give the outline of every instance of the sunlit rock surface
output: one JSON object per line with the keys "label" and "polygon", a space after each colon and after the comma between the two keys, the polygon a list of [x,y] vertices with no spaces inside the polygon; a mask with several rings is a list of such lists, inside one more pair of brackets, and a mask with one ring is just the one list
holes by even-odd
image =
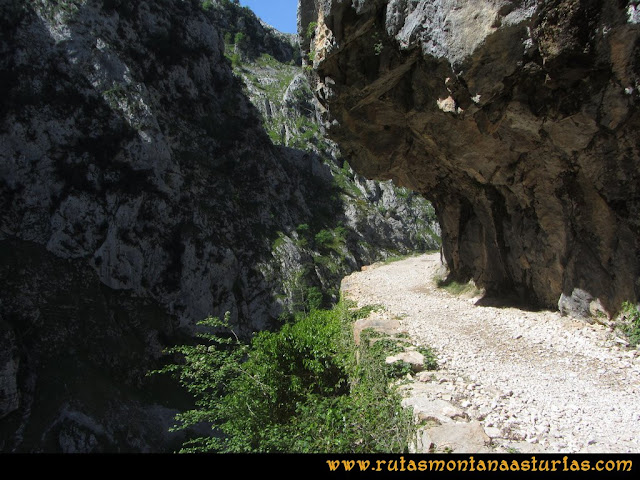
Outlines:
{"label": "sunlit rock surface", "polygon": [[[540,306],[554,308],[569,298],[599,303],[611,314],[626,300],[637,300],[640,295],[640,146],[638,105],[640,100],[640,47],[637,2],[560,0],[534,1],[373,0],[369,1],[301,0],[299,26],[305,60],[312,69],[313,89],[325,109],[324,118],[330,136],[352,160],[355,170],[370,178],[391,179],[422,193],[433,201],[442,227],[444,255],[454,277],[472,279],[490,291],[513,291]],[[589,312],[589,304],[578,309]]]}

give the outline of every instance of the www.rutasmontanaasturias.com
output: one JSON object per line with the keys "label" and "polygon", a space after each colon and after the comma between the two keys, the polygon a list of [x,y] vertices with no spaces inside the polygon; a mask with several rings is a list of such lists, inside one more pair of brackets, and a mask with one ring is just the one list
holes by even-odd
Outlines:
{"label": "www.rutasmontanaasturias.com", "polygon": [[390,460],[325,460],[330,471],[370,471],[374,472],[389,471],[407,472],[416,471],[422,472],[429,471],[436,472],[453,471],[464,472],[488,472],[509,471],[518,472],[595,471],[613,472],[611,471],[632,472],[633,464],[632,460],[618,459],[582,460],[578,461],[565,456],[561,459],[541,459],[534,456],[526,459],[477,459],[471,455],[468,459],[446,460],[437,459],[416,461],[402,456],[398,459]]}

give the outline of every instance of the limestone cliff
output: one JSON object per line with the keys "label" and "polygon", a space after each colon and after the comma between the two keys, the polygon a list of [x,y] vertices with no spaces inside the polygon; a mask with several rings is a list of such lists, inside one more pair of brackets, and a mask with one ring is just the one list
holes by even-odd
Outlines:
{"label": "limestone cliff", "polygon": [[[245,27],[243,41],[238,43],[232,26],[225,35],[227,56],[231,59],[234,72],[244,83],[247,96],[258,110],[264,126],[274,144],[307,153],[310,168],[335,187],[335,192],[312,212],[308,219],[296,226],[295,230],[280,230],[271,250],[275,260],[271,274],[284,280],[279,294],[291,310],[304,296],[306,288],[319,288],[337,301],[338,295],[336,288],[343,276],[364,263],[371,263],[386,257],[439,248],[439,228],[432,205],[419,195],[407,189],[394,186],[391,181],[382,182],[367,180],[353,171],[335,144],[325,136],[320,126],[318,107],[297,55],[283,58],[263,52],[258,56],[252,53],[255,42],[255,29]],[[340,214],[338,219],[323,218],[328,208]]]}
{"label": "limestone cliff", "polygon": [[594,306],[614,313],[622,301],[640,298],[640,147],[638,106],[640,101],[640,30],[638,1],[590,0],[491,0],[469,1],[439,0],[302,0],[299,11],[299,29],[305,61],[313,68],[314,91],[325,109],[324,118],[330,137],[337,142],[359,172],[371,178],[392,179],[423,194],[433,201],[442,227],[444,255],[455,278],[471,279],[493,291],[513,290],[540,306],[575,310],[586,315]]}
{"label": "limestone cliff", "polygon": [[[229,311],[238,330],[245,334],[271,326],[292,301],[295,292],[312,286],[336,288],[337,276],[397,250],[410,250],[417,245],[397,228],[386,246],[358,249],[368,238],[349,224],[344,194],[349,185],[337,185],[330,165],[315,152],[273,144],[225,53],[226,31],[241,28],[246,35],[245,53],[253,59],[267,53],[282,62],[293,60],[298,46],[260,23],[251,13],[228,1],[166,0],[0,0],[0,83],[3,93],[0,105],[0,451],[145,452],[172,450],[182,440],[168,431],[176,411],[188,405],[174,384],[144,375],[159,364],[163,348],[189,340],[199,319]],[[311,235],[308,248],[283,248],[303,233]],[[287,290],[308,259],[315,268]],[[380,223],[380,230],[404,213]],[[328,255],[334,263],[320,265]]]}

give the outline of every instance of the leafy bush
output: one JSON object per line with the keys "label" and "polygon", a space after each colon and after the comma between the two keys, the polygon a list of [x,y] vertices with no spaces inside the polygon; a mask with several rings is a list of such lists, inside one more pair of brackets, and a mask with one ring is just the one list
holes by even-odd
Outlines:
{"label": "leafy bush", "polygon": [[411,364],[405,361],[397,361],[386,365],[386,375],[391,378],[399,378],[404,377],[408,374],[414,373],[413,372]]}
{"label": "leafy bush", "polygon": [[331,231],[322,229],[324,230],[319,231],[315,236],[315,242],[318,248],[329,248],[333,243],[333,234]]}
{"label": "leafy bush", "polygon": [[306,294],[307,302],[307,306],[310,311],[318,310],[322,307],[323,299],[323,295],[320,289],[316,287],[309,287],[307,290],[307,296]]}
{"label": "leafy bush", "polygon": [[418,352],[422,354],[424,358],[424,370],[436,370],[439,368],[438,366],[436,353],[432,349],[428,347],[418,347]]}
{"label": "leafy bush", "polygon": [[326,250],[330,249],[340,253],[340,249],[344,246],[347,240],[347,229],[343,226],[339,225],[333,229],[321,229],[314,237],[315,244],[317,248]]}
{"label": "leafy bush", "polygon": [[630,302],[626,302],[622,304],[621,317],[624,323],[621,324],[620,329],[629,339],[630,346],[637,346],[640,342],[640,311],[637,305]]}
{"label": "leafy bush", "polygon": [[234,37],[234,44],[238,47],[243,49],[246,45],[247,37],[245,33],[241,32],[236,32],[235,36]]}
{"label": "leafy bush", "polygon": [[174,429],[186,429],[204,422],[212,426],[214,435],[190,440],[185,443],[182,452],[211,452],[388,453],[406,452],[414,431],[411,413],[400,406],[399,399],[391,389],[379,353],[371,354],[366,346],[359,354],[360,361],[356,361],[355,347],[351,335],[353,322],[360,314],[342,302],[331,310],[314,310],[305,315],[299,314],[294,322],[286,324],[277,332],[260,332],[248,343],[242,342],[232,333],[227,320],[208,319],[201,324],[220,333],[200,333],[203,344],[175,347],[168,352],[184,357],[184,362],[173,364],[153,373],[170,373],[195,397],[195,408],[176,416],[179,423]]}
{"label": "leafy bush", "polygon": [[308,224],[301,224],[296,227],[296,231],[300,234],[307,235],[310,230],[310,228]]}
{"label": "leafy bush", "polygon": [[[397,361],[390,364],[385,364],[385,361],[388,356],[397,354],[406,350],[409,342],[396,336],[387,338],[377,338],[380,334],[372,330],[364,330],[362,337],[362,341],[370,345],[368,354],[374,358],[376,362],[385,365],[384,375],[391,380],[406,376],[408,374],[413,372],[411,364],[405,361]],[[418,347],[416,350],[424,356],[424,370],[438,370],[438,365],[435,353],[433,350],[427,347]]]}
{"label": "leafy bush", "polygon": [[306,39],[309,40],[315,35],[315,31],[317,26],[317,22],[310,22],[307,28],[306,35]]}

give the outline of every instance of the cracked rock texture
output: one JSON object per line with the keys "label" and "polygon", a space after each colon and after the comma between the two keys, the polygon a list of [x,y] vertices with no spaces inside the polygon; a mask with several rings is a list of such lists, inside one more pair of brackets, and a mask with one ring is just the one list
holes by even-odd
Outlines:
{"label": "cracked rock texture", "polygon": [[444,257],[453,276],[462,281],[472,278],[489,291],[512,291],[541,306],[574,310],[579,314],[600,309],[613,315],[624,301],[640,298],[640,121],[640,30],[637,1],[545,0],[416,1],[400,0],[302,0],[298,11],[304,58],[313,67],[312,80],[329,135],[352,160],[354,169],[369,178],[390,179],[424,194],[434,203],[442,229]]}
{"label": "cracked rock texture", "polygon": [[[343,233],[338,267],[328,276],[329,266],[319,266],[308,275],[319,286],[338,286],[338,276],[375,259],[382,251],[356,248],[367,232],[353,227],[329,166],[314,153],[272,143],[225,54],[225,33],[245,32],[245,52],[253,57],[268,53],[279,62],[293,62],[299,46],[260,23],[250,12],[230,2],[94,0],[0,0],[0,261],[0,451],[9,452],[173,452],[182,442],[183,434],[169,433],[174,414],[189,407],[189,400],[173,380],[144,376],[163,362],[163,348],[191,340],[197,321],[229,311],[235,328],[244,335],[273,325],[287,303],[286,280],[303,266],[299,251],[279,239],[295,237],[298,225]],[[384,253],[413,247],[397,220]],[[367,191],[387,196],[374,184]],[[308,247],[307,256],[320,253]]]}

